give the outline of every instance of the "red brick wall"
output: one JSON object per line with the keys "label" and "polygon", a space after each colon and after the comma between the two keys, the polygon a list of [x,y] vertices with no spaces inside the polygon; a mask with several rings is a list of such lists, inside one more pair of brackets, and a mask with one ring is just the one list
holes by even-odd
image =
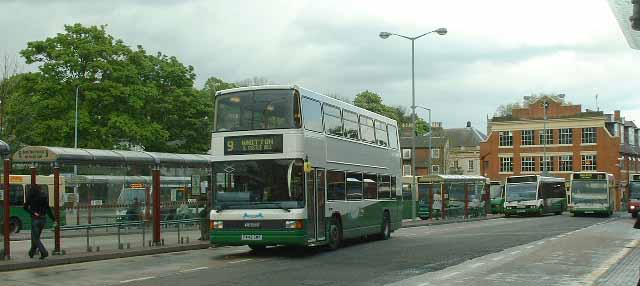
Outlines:
{"label": "red brick wall", "polygon": [[[544,114],[543,99],[531,104],[526,108],[514,108],[512,111],[512,115],[514,118],[527,119],[540,119],[544,118]],[[565,117],[577,114],[581,112],[581,105],[563,105],[560,103],[552,100],[548,100],[549,104],[549,108],[547,110],[547,118],[561,117]]]}

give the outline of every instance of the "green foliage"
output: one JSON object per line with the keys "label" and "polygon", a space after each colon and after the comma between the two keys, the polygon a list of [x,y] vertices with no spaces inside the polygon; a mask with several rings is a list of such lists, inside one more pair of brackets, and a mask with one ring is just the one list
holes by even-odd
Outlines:
{"label": "green foliage", "polygon": [[65,32],[41,41],[29,42],[21,54],[29,64],[39,64],[39,72],[20,74],[8,79],[16,85],[15,92],[8,97],[6,112],[8,139],[13,146],[32,145],[63,146],[72,147],[74,135],[75,93],[79,91],[78,121],[79,147],[90,148],[111,149],[123,140],[135,145],[140,145],[151,151],[166,152],[199,153],[208,150],[210,140],[208,115],[212,106],[207,94],[193,88],[195,74],[192,67],[183,65],[177,58],[158,53],[150,56],[141,46],[132,49],[105,32],[105,26],[86,27],[79,24],[65,26]]}
{"label": "green foliage", "polygon": [[[407,112],[405,108],[401,106],[396,106],[394,107],[385,105],[379,95],[370,91],[366,90],[357,94],[353,102],[357,106],[393,119],[397,121],[399,126],[404,127],[411,127],[411,114]],[[428,123],[416,115],[416,134],[421,135],[425,134],[429,131]]]}
{"label": "green foliage", "polygon": [[208,107],[208,112],[207,116],[210,120],[207,120],[207,129],[211,133],[213,130],[213,125],[215,117],[215,96],[218,91],[226,90],[227,89],[240,87],[234,83],[230,83],[226,82],[221,79],[214,77],[210,77],[206,81],[202,90],[201,91],[202,95],[206,98],[206,103]]}

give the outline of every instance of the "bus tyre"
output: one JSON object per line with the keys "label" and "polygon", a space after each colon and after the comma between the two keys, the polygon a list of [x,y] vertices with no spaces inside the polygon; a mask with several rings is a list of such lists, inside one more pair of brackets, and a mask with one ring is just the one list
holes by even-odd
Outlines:
{"label": "bus tyre", "polygon": [[331,250],[334,250],[339,249],[342,243],[342,230],[341,225],[339,221],[336,217],[333,217],[330,223],[329,230],[329,243],[328,245]]}
{"label": "bus tyre", "polygon": [[13,217],[11,217],[10,220],[9,229],[9,233],[19,233],[22,227],[22,224],[19,218]]}
{"label": "bus tyre", "polygon": [[264,245],[249,245],[249,247],[252,251],[256,252],[260,252],[265,250],[266,248],[266,246]]}
{"label": "bus tyre", "polygon": [[638,214],[637,212],[632,212],[631,214],[632,218],[636,218]]}
{"label": "bus tyre", "polygon": [[379,234],[379,238],[382,240],[387,240],[391,238],[391,229],[389,213],[388,212],[384,212],[382,225],[381,228],[381,233]]}

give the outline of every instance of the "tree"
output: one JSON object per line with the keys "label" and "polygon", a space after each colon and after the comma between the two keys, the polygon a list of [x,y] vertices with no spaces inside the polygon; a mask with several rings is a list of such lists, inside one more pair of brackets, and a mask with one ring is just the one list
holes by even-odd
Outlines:
{"label": "tree", "polygon": [[5,124],[4,123],[5,116],[4,115],[5,105],[9,96],[14,92],[15,88],[15,81],[8,81],[8,79],[15,75],[19,73],[20,65],[15,57],[5,54],[2,59],[2,62],[0,62],[0,135],[4,135],[3,133]]}
{"label": "tree", "polygon": [[525,96],[522,102],[522,104],[518,102],[511,103],[499,105],[494,115],[494,116],[501,117],[511,116],[513,108],[526,108],[531,104],[543,98],[549,98],[553,100],[562,104],[570,104],[570,102],[567,102],[564,97],[558,94],[552,93],[540,93],[536,94],[532,94],[531,96]]}
{"label": "tree", "polygon": [[207,127],[207,97],[192,87],[195,77],[192,66],[185,66],[175,58],[159,53],[150,56],[140,45],[133,49],[106,33],[105,26],[86,27],[76,24],[64,26],[65,32],[41,41],[29,42],[21,54],[28,64],[39,64],[38,72],[17,75],[11,78],[17,85],[16,91],[10,98],[7,112],[8,130],[14,138],[12,144],[24,145],[73,146],[75,91],[79,90],[79,148],[110,148],[122,141],[141,146],[148,150],[162,152],[203,152],[208,149],[210,137]]}

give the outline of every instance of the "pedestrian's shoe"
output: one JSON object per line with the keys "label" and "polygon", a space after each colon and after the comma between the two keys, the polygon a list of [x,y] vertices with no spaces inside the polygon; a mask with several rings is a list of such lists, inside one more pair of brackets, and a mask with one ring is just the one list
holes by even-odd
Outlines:
{"label": "pedestrian's shoe", "polygon": [[48,252],[46,251],[45,251],[41,253],[40,259],[44,259],[49,256]]}
{"label": "pedestrian's shoe", "polygon": [[34,258],[35,252],[35,250],[31,249],[30,249],[28,253],[28,254],[30,258]]}

